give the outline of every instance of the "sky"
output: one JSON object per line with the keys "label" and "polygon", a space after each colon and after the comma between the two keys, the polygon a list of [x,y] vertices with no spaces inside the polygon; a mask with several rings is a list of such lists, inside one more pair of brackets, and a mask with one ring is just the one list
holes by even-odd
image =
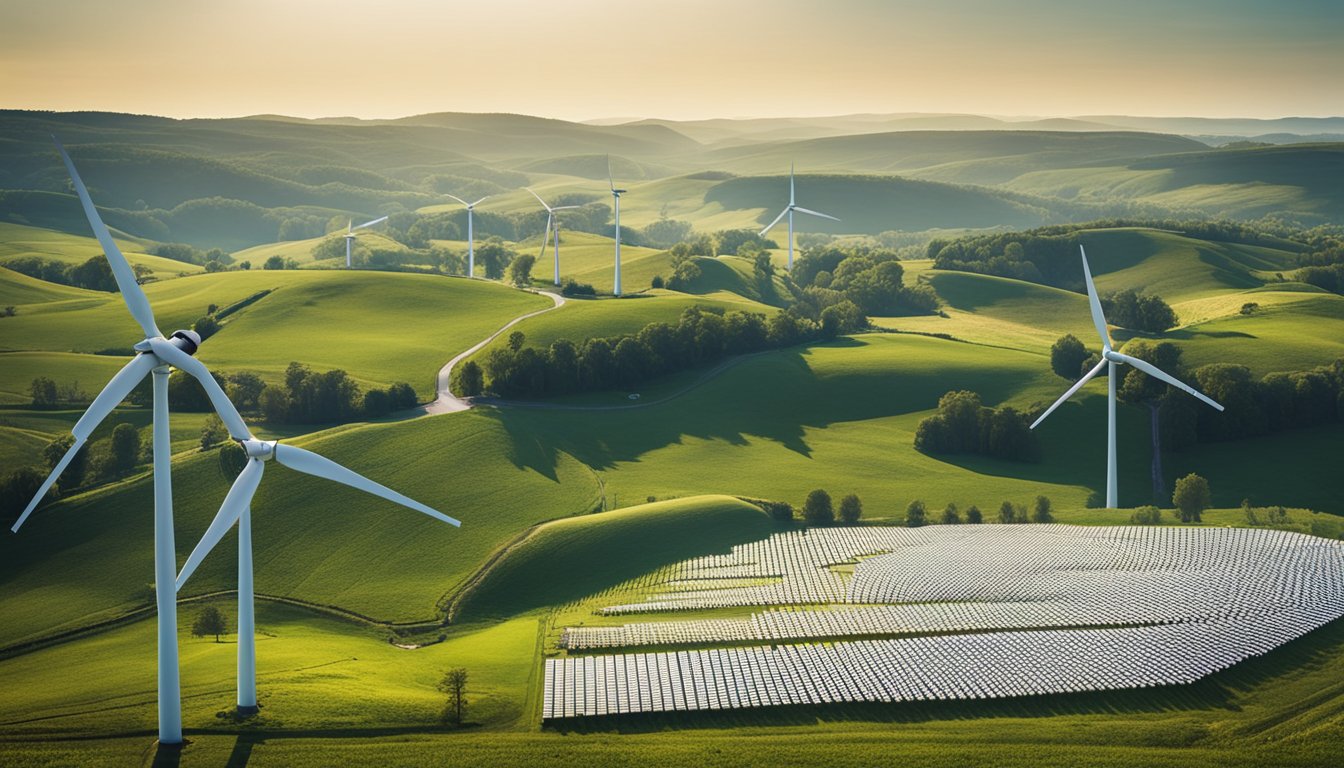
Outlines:
{"label": "sky", "polygon": [[395,0],[358,4],[329,0],[0,0],[0,108],[119,111],[191,118],[268,114],[385,118],[444,111],[523,113],[574,120],[620,117],[694,119],[908,112],[961,112],[1011,116],[1138,115],[1236,117],[1344,115],[1344,3],[1339,0],[840,0],[679,0],[657,3],[646,0]]}

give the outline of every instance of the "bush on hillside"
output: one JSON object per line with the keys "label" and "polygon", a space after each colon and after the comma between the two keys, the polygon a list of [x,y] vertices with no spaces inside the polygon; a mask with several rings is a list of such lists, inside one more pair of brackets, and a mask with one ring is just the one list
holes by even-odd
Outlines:
{"label": "bush on hillside", "polygon": [[1037,437],[1029,428],[1027,417],[1010,407],[990,408],[982,406],[979,395],[975,391],[950,391],[940,398],[937,413],[922,420],[917,428],[914,444],[918,450],[928,453],[970,453],[1017,461],[1040,461],[1041,451]]}

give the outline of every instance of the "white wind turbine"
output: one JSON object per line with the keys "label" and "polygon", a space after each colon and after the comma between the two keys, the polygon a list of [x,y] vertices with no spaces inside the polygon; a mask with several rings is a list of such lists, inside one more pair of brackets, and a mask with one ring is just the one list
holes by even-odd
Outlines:
{"label": "white wind turbine", "polygon": [[615,230],[615,249],[614,296],[622,296],[621,275],[621,258],[620,253],[621,241],[620,218],[620,196],[628,190],[615,188],[611,170],[611,165],[609,155],[607,159],[609,180],[609,185],[613,199]]}
{"label": "white wind turbine", "polygon": [[132,270],[97,212],[87,190],[67,153],[57,140],[56,146],[68,171],[88,221],[107,258],[124,302],[146,336],[132,347],[137,354],[110,381],[71,430],[75,440],[11,528],[16,533],[100,423],[122,402],[146,375],[152,374],[153,409],[154,561],[157,617],[159,741],[164,744],[182,743],[180,679],[178,661],[176,595],[169,585],[174,582],[175,553],[170,466],[171,454],[168,408],[168,381],[170,364],[198,379],[232,435],[247,434],[240,421],[228,415],[234,413],[230,401],[203,364],[192,357],[202,341],[194,331],[179,330],[166,339],[158,329],[149,303]]}
{"label": "white wind turbine", "polygon": [[489,198],[489,196],[485,196],[474,202],[470,203],[449,193],[447,196],[464,205],[467,212],[468,234],[468,255],[469,259],[468,270],[468,277],[474,277],[474,242],[473,221],[474,207]]}
{"label": "white wind turbine", "polygon": [[358,226],[353,226],[353,221],[349,220],[347,233],[344,237],[346,246],[346,268],[349,269],[352,265],[352,247],[356,236],[354,232],[372,226],[387,220],[389,216],[382,216],[382,217],[369,221]]}
{"label": "white wind turbine", "polygon": [[548,213],[546,229],[538,258],[544,255],[548,239],[554,226],[555,233],[554,242],[554,271],[553,280],[555,285],[560,285],[559,236],[559,223],[556,215],[558,211],[578,208],[578,205],[570,205],[553,207],[548,204],[536,193],[530,189],[526,189],[541,203]]}
{"label": "white wind turbine", "polygon": [[1102,360],[1071,387],[1031,425],[1032,430],[1089,381],[1101,372],[1104,365],[1108,368],[1108,411],[1106,508],[1118,508],[1116,420],[1117,386],[1117,365],[1127,364],[1146,374],[1188,393],[1220,411],[1224,411],[1224,406],[1147,362],[1115,351],[1112,347],[1100,301],[1094,285],[1084,250],[1080,243],[1080,251],[1091,315],[1102,344]]}
{"label": "white wind turbine", "polygon": [[[460,522],[366,478],[318,454],[272,441],[261,441],[249,434],[239,441],[247,457],[247,462],[232,486],[218,512],[177,576],[176,588],[179,592],[208,553],[214,548],[234,524],[238,523],[238,640],[237,663],[237,708],[240,713],[257,712],[255,626],[251,530],[251,502],[261,480],[266,461],[273,459],[291,469],[344,484],[391,501],[456,526],[460,526]],[[235,410],[232,416],[242,423]]]}
{"label": "white wind turbine", "polygon": [[787,268],[791,271],[793,263],[794,245],[794,215],[795,211],[835,221],[841,221],[836,217],[796,205],[795,190],[794,169],[791,163],[790,176],[790,196],[788,205],[771,223],[758,233],[763,236],[787,215],[788,221],[788,255]]}

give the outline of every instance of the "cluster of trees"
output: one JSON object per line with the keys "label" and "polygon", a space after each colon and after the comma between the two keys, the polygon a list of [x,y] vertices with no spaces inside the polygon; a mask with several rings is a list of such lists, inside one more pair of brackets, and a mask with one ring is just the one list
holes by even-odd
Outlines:
{"label": "cluster of trees", "polygon": [[[87,289],[108,292],[117,292],[118,288],[107,259],[100,254],[79,264],[72,265],[35,256],[21,257],[6,262],[5,266],[12,270],[44,281]],[[149,274],[149,270],[138,264],[132,264],[138,282],[143,282]]]}
{"label": "cluster of trees", "polygon": [[[1181,448],[1196,442],[1223,441],[1263,435],[1285,430],[1344,421],[1344,357],[1329,365],[1303,371],[1270,373],[1257,380],[1246,366],[1219,363],[1198,367],[1193,373],[1195,387],[1226,407],[1222,413],[1207,408],[1187,397],[1173,394],[1164,398],[1161,404],[1162,425],[1171,448]],[[1126,378],[1126,385],[1129,378],[1141,374],[1131,371]]]}
{"label": "cluster of trees", "polygon": [[921,421],[917,428],[914,444],[918,450],[928,453],[970,453],[1017,461],[1039,461],[1041,457],[1039,441],[1029,427],[1027,416],[1010,407],[994,408],[983,406],[978,393],[966,390],[947,391],[940,399],[937,412]]}
{"label": "cluster of trees", "polygon": [[[151,443],[133,423],[116,423],[108,432],[99,431],[99,435],[77,452],[47,496],[49,501],[79,489],[117,479],[126,475],[140,465],[150,461]],[[11,524],[35,495],[41,484],[73,444],[73,436],[66,434],[55,438],[45,446],[41,454],[42,465],[21,467],[10,471],[0,478],[0,520]]]}
{"label": "cluster of trees", "polygon": [[927,314],[937,311],[937,296],[927,285],[904,286],[903,271],[897,251],[860,244],[828,244],[805,249],[796,261],[791,277],[801,290],[803,300],[818,312],[844,301],[852,302],[865,315],[892,316]]}
{"label": "cluster of trees", "polygon": [[214,248],[207,250],[202,250],[188,244],[180,243],[164,243],[153,247],[151,254],[181,262],[206,267],[207,272],[211,272],[227,270],[232,263],[232,257],[222,249]]}
{"label": "cluster of trees", "polygon": [[1152,333],[1159,333],[1177,325],[1177,317],[1173,309],[1157,295],[1136,293],[1132,290],[1125,290],[1102,295],[1100,299],[1107,321],[1117,326]]}
{"label": "cluster of trees", "polygon": [[[802,508],[803,519],[811,526],[832,526],[837,520],[837,510],[829,493],[822,489],[815,489],[807,495]],[[850,493],[841,499],[838,508],[838,519],[843,525],[856,525],[862,516],[862,503],[858,495]],[[792,506],[783,504],[792,518]]]}
{"label": "cluster of trees", "polygon": [[454,370],[454,390],[465,397],[487,394],[508,398],[552,396],[581,391],[631,387],[656,376],[710,364],[727,356],[795,345],[807,341],[828,338],[845,331],[836,312],[824,318],[820,324],[787,310],[767,317],[761,314],[698,306],[685,309],[676,324],[651,323],[632,335],[609,338],[590,338],[579,344],[565,338],[554,341],[547,350],[527,346],[523,332],[511,333],[507,345],[494,349],[486,356],[483,365],[468,361]]}
{"label": "cluster of trees", "polygon": [[1325,266],[1312,266],[1303,268],[1298,271],[1298,279],[1332,293],[1344,295],[1344,263],[1338,263]]}
{"label": "cluster of trees", "polygon": [[[935,523],[947,525],[964,524],[982,524],[985,516],[976,505],[969,506],[963,514],[956,504],[949,502],[935,520],[922,500],[915,499],[906,507],[904,522],[907,527],[919,527]],[[997,521],[1002,524],[1050,523],[1054,521],[1052,501],[1044,495],[1037,495],[1029,513],[1025,506],[1005,499],[998,511]]]}
{"label": "cluster of trees", "polygon": [[[408,383],[398,382],[385,389],[372,389],[365,393],[345,371],[337,369],[318,373],[300,362],[291,362],[287,367],[283,387],[263,385],[255,398],[256,406],[269,422],[308,424],[330,423],[383,416],[394,411],[414,407],[417,403],[415,392]],[[234,401],[241,408],[245,407],[244,402]]]}

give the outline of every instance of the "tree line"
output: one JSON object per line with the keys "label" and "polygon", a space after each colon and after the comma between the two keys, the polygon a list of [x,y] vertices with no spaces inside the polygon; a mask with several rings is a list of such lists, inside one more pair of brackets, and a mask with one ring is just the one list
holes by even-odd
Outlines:
{"label": "tree line", "polygon": [[580,343],[560,338],[545,349],[527,346],[525,334],[517,330],[510,335],[506,345],[492,349],[481,364],[471,359],[454,370],[453,390],[463,396],[491,395],[506,398],[535,398],[614,388],[630,388],[657,376],[712,364],[727,356],[792,346],[804,342],[830,339],[853,330],[854,317],[835,307],[824,312],[820,323],[788,310],[770,316],[742,311],[726,312],[719,308],[698,306],[685,309],[676,324],[657,322],[646,325],[634,334],[607,338],[589,338]]}

